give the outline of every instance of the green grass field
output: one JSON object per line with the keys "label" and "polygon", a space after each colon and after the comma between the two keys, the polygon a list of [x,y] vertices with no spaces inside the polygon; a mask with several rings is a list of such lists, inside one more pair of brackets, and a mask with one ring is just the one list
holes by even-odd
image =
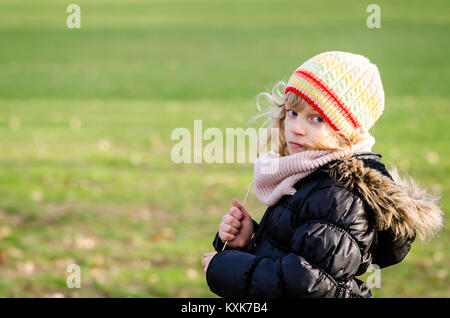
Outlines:
{"label": "green grass field", "polygon": [[[433,193],[442,196],[441,207],[448,213],[450,206],[450,159],[449,140],[450,110],[449,1],[376,1],[381,8],[381,29],[369,29],[366,25],[368,1],[189,1],[185,0],[151,1],[137,0],[77,1],[81,8],[81,29],[69,29],[66,25],[68,1],[1,0],[0,5],[0,243],[0,297],[216,297],[208,289],[200,262],[204,252],[212,250],[211,243],[222,215],[227,212],[234,196],[241,201],[253,176],[252,164],[174,164],[171,159],[171,132],[179,126],[193,131],[194,119],[203,119],[203,127],[247,127],[248,119],[257,113],[255,98],[260,91],[269,91],[278,80],[287,80],[294,69],[311,56],[328,50],[343,50],[368,56],[380,69],[386,96],[386,111],[372,131],[377,141],[374,149],[388,166],[397,166],[417,179]],[[381,271],[381,288],[373,289],[375,297],[450,297],[449,256],[450,231],[447,226],[439,237],[427,244],[416,241],[403,263]],[[81,289],[66,287],[67,264],[79,264],[81,271]],[[262,218],[265,208],[252,194],[246,205],[256,220]]]}

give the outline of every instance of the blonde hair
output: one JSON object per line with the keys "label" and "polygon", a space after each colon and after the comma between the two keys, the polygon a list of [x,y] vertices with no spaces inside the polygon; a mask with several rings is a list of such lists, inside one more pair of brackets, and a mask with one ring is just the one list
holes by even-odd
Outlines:
{"label": "blonde hair", "polygon": [[[268,133],[266,138],[263,142],[262,146],[265,150],[269,144],[273,143],[274,151],[278,152],[280,156],[285,156],[289,155],[286,141],[284,133],[284,123],[286,115],[286,109],[301,109],[309,104],[305,99],[290,91],[285,94],[283,87],[285,83],[281,81],[276,84],[273,89],[271,94],[266,92],[258,94],[257,101],[257,107],[263,113],[254,116],[254,120],[262,117],[266,117],[263,127],[268,123],[268,127],[269,131],[274,128],[278,130],[278,140],[272,140],[272,135]],[[344,160],[350,158],[353,154],[353,145],[360,142],[367,137],[362,134],[356,134],[353,138],[349,138],[344,134],[331,129],[332,133],[331,138],[327,138],[318,142],[313,145],[304,145],[307,149],[326,150],[338,151],[345,150],[349,150],[348,156],[339,159]],[[272,105],[263,111],[260,102],[260,97],[267,97]]]}

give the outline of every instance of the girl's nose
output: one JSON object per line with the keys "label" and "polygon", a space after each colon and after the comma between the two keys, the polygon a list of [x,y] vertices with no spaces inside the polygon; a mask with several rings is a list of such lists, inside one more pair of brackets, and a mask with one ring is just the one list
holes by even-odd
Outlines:
{"label": "girl's nose", "polygon": [[305,128],[305,124],[302,118],[299,116],[296,120],[294,124],[292,126],[292,132],[297,135],[305,135],[306,132],[304,126]]}

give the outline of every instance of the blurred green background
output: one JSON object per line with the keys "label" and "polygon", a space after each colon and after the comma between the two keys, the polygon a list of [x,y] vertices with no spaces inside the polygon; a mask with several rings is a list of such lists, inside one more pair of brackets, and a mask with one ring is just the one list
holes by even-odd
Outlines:
{"label": "blurred green background", "polygon": [[[211,243],[223,214],[227,212],[234,197],[242,200],[253,175],[252,164],[174,164],[171,159],[171,132],[179,126],[193,131],[194,119],[203,119],[203,128],[247,127],[249,118],[257,113],[255,98],[260,91],[269,91],[278,80],[287,80],[296,67],[315,54],[331,50],[341,50],[365,55],[380,68],[386,95],[385,112],[372,131],[377,141],[373,151],[381,153],[386,164],[407,172],[441,198],[443,211],[449,211],[450,175],[449,145],[450,21],[448,1],[376,1],[381,9],[381,29],[369,29],[366,25],[368,1],[167,0],[163,1],[125,0],[76,0],[81,9],[81,29],[69,29],[66,25],[68,0],[1,0],[0,7],[0,297],[216,297],[208,289],[200,263],[204,252],[212,250]],[[450,231],[446,228],[439,237],[427,244],[415,242],[404,262],[381,271],[381,288],[373,289],[375,297],[450,297],[449,256]],[[81,289],[71,289],[66,286],[67,264],[79,264],[81,271]],[[252,193],[246,207],[258,222],[265,210]]]}

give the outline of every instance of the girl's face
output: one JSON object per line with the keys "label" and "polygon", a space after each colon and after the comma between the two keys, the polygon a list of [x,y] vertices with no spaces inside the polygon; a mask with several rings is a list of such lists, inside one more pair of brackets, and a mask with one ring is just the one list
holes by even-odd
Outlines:
{"label": "girl's face", "polygon": [[312,149],[315,144],[322,143],[329,138],[333,138],[334,134],[333,130],[329,125],[317,111],[307,103],[302,103],[302,106],[286,107],[286,114],[284,122],[284,133],[288,151],[290,155],[309,149]]}

